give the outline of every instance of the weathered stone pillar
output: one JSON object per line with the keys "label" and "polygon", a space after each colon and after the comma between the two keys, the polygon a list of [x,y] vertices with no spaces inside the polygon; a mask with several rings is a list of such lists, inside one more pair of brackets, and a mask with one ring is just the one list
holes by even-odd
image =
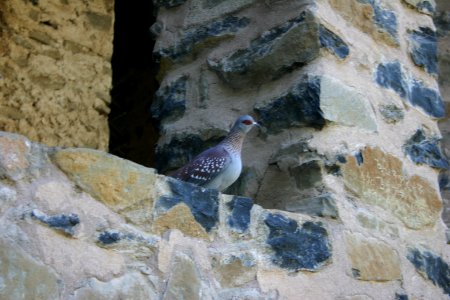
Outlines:
{"label": "weathered stone pillar", "polygon": [[[436,26],[438,42],[439,82],[442,97],[446,106],[446,117],[438,123],[442,134],[442,144],[443,150],[447,157],[450,155],[450,120],[448,115],[448,111],[450,100],[450,2],[443,0],[438,0],[436,12],[434,15],[434,22]],[[449,170],[441,174],[440,185],[444,203],[444,207],[442,215],[444,221],[449,228],[450,224],[450,191]],[[450,230],[447,237],[450,241]]]}
{"label": "weathered stone pillar", "polygon": [[384,158],[399,160],[399,166],[405,179],[419,172],[425,179],[424,185],[434,192],[437,182],[437,172],[448,167],[448,163],[442,155],[437,144],[440,134],[436,122],[445,112],[437,84],[437,39],[431,15],[435,8],[429,1],[392,3],[380,1],[345,1],[341,0],[319,1],[160,1],[158,21],[151,29],[158,37],[154,53],[160,63],[161,86],[152,110],[154,116],[161,121],[161,138],[157,149],[159,169],[164,172],[180,166],[203,148],[217,142],[229,128],[230,123],[240,114],[254,114],[266,129],[250,135],[244,147],[244,171],[240,180],[230,191],[254,197],[264,206],[295,211],[308,209],[308,202],[333,203],[326,182],[327,176],[342,176],[341,167],[347,168],[346,157],[355,156],[362,160],[376,159],[363,155],[371,149]]}
{"label": "weathered stone pillar", "polygon": [[89,147],[106,150],[108,146],[108,131],[107,116],[109,111],[111,80],[111,70],[110,61],[112,53],[113,25],[113,1],[97,1],[77,2],[53,0],[47,1],[32,1],[9,0],[0,2],[0,130],[24,134],[31,139],[48,145]]}
{"label": "weathered stone pillar", "polygon": [[[360,281],[382,281],[392,288],[401,277],[407,294],[419,295],[420,286],[415,279],[405,276],[405,270],[399,261],[407,258],[427,278],[438,284],[427,271],[427,264],[440,259],[445,232],[441,219],[442,203],[439,188],[439,173],[450,167],[439,146],[441,135],[436,122],[446,116],[438,85],[437,36],[432,17],[435,10],[435,1],[330,0],[326,1],[224,1],[190,0],[184,1],[156,1],[160,6],[157,21],[151,31],[158,36],[154,54],[159,61],[161,86],[152,109],[153,116],[161,121],[161,138],[158,145],[157,156],[160,171],[165,172],[180,166],[206,147],[217,142],[225,133],[237,115],[252,114],[265,126],[264,131],[250,133],[243,150],[244,170],[240,180],[227,192],[250,196],[261,206],[338,220],[353,229],[343,231],[343,244],[353,270],[351,276]],[[397,247],[407,236],[413,240]],[[404,293],[399,290],[396,297],[402,298]],[[443,288],[448,294],[448,284]]]}

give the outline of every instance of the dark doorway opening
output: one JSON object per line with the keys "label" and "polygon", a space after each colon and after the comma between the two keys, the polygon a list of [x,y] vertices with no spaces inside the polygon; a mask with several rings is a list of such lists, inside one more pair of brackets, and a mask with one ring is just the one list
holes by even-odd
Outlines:
{"label": "dark doorway opening", "polygon": [[111,110],[108,120],[110,132],[109,152],[115,155],[149,167],[154,167],[155,146],[159,136],[150,114],[150,108],[155,92],[158,87],[156,80],[157,65],[152,58],[152,53],[154,42],[149,33],[150,26],[155,22],[154,9],[152,1],[137,1],[115,0],[115,17],[112,65],[113,77],[112,75]]}

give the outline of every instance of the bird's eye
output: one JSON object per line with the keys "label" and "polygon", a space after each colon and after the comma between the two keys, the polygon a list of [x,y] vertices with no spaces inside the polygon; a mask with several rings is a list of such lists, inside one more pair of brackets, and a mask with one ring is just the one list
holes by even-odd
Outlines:
{"label": "bird's eye", "polygon": [[251,125],[254,123],[250,120],[243,120],[242,123],[246,125]]}

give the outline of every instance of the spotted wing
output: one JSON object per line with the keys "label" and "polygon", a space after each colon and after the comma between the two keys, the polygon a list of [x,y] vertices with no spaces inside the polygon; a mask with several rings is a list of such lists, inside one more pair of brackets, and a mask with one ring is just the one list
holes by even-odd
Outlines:
{"label": "spotted wing", "polygon": [[231,160],[230,156],[226,150],[222,148],[214,147],[203,152],[196,157],[190,162],[186,165],[176,171],[172,176],[173,177],[181,180],[187,182],[202,186],[210,182],[220,174],[230,164]]}

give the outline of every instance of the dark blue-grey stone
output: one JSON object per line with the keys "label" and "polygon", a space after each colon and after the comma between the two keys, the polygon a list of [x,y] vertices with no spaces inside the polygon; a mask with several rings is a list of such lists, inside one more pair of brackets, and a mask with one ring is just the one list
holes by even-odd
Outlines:
{"label": "dark blue-grey stone", "polygon": [[407,300],[409,299],[407,295],[406,294],[402,294],[396,293],[395,296],[395,300]]}
{"label": "dark blue-grey stone", "polygon": [[339,163],[346,163],[347,161],[346,157],[343,155],[338,155],[337,154],[336,159]]}
{"label": "dark blue-grey stone", "polygon": [[445,108],[439,92],[433,89],[424,86],[422,82],[415,79],[412,79],[409,83],[405,81],[401,66],[398,61],[395,61],[382,64],[377,65],[376,77],[376,81],[380,86],[394,90],[395,92],[414,106],[419,107],[424,110],[425,113],[435,118],[443,118],[445,115]]}
{"label": "dark blue-grey stone", "polygon": [[319,28],[320,33],[319,37],[322,48],[323,47],[327,48],[330,52],[334,54],[340,58],[346,58],[349,54],[349,48],[347,44],[337,35],[322,25],[320,25]]}
{"label": "dark blue-grey stone", "polygon": [[188,76],[181,76],[181,77],[172,82],[165,86],[159,88],[159,89],[156,93],[155,99],[151,107],[151,113],[153,118],[160,120],[164,119],[173,121],[182,117],[186,109],[186,93]]}
{"label": "dark blue-grey stone", "polygon": [[353,155],[355,156],[355,157],[358,165],[362,165],[364,162],[364,158],[361,151],[359,151]]}
{"label": "dark blue-grey stone", "polygon": [[204,227],[208,233],[216,224],[219,218],[218,207],[219,209],[219,192],[214,189],[207,189],[196,186],[192,184],[169,178],[168,179],[168,183],[173,194],[169,196],[162,196],[157,200],[156,209],[166,211],[179,203],[183,202],[189,207],[196,221]]}
{"label": "dark blue-grey stone", "polygon": [[36,219],[54,229],[61,231],[66,234],[72,236],[74,235],[74,227],[80,223],[80,219],[79,219],[78,215],[74,214],[67,215],[63,214],[58,215],[48,216],[36,210],[32,210],[31,216]]}
{"label": "dark blue-grey stone", "polygon": [[394,12],[383,8],[379,5],[379,1],[373,0],[358,0],[358,2],[371,5],[373,9],[374,13],[373,17],[373,21],[375,25],[390,35],[395,42],[398,43],[398,27],[397,20],[396,16]]}
{"label": "dark blue-grey stone", "polygon": [[300,228],[296,221],[283,216],[279,214],[270,214],[265,218],[265,223],[269,228],[270,232],[268,237],[267,242],[275,252],[273,259],[273,263],[283,268],[290,270],[296,271],[304,269],[314,271],[320,268],[331,256],[331,248],[329,244],[328,234],[321,223],[307,222],[303,223]]}
{"label": "dark blue-grey stone", "polygon": [[155,60],[158,61],[162,58],[169,58],[176,61],[194,50],[194,48],[206,40],[211,43],[212,39],[222,38],[235,33],[247,26],[251,21],[247,18],[240,18],[233,16],[228,16],[222,19],[212,21],[212,22],[194,27],[183,32],[179,41],[173,47],[158,49],[154,54]]}
{"label": "dark blue-grey stone", "polygon": [[230,227],[240,232],[244,232],[248,229],[250,222],[250,213],[253,206],[253,200],[249,198],[237,196],[234,196],[232,200],[226,204],[231,211],[231,215],[228,218],[228,223]]}
{"label": "dark blue-grey stone", "polygon": [[450,180],[448,172],[440,172],[438,180],[439,184],[439,187],[441,191],[446,191],[450,190]]}
{"label": "dark blue-grey stone", "polygon": [[431,0],[425,0],[419,1],[416,3],[410,1],[404,0],[404,2],[411,6],[416,8],[416,10],[420,12],[425,14],[432,15],[436,12],[435,6],[436,5],[433,0],[433,4],[429,1]]}
{"label": "dark blue-grey stone", "polygon": [[410,92],[409,101],[412,105],[417,106],[423,109],[425,113],[435,118],[443,118],[445,115],[445,108],[441,97],[438,91],[424,86],[422,82],[415,80],[411,84],[411,88]]}
{"label": "dark blue-grey stone", "polygon": [[408,87],[407,83],[404,78],[400,63],[397,61],[382,64],[384,63],[378,65],[376,73],[376,81],[379,85],[393,90],[402,97],[405,98],[408,92]]}
{"label": "dark blue-grey stone", "polygon": [[101,233],[98,238],[98,241],[105,245],[107,245],[115,243],[121,240],[121,238],[120,233],[117,232],[105,231]]}
{"label": "dark blue-grey stone", "polygon": [[450,29],[450,11],[442,11],[437,13],[436,13],[433,18],[434,23],[438,31],[438,36],[445,36]]}
{"label": "dark blue-grey stone", "polygon": [[143,235],[137,232],[129,232],[125,231],[125,232],[113,230],[106,230],[101,232],[97,239],[100,246],[106,246],[114,244],[120,241],[124,241],[143,244],[147,247],[155,247],[158,242],[156,238],[147,236],[148,235]]}
{"label": "dark blue-grey stone", "polygon": [[444,261],[441,257],[427,250],[409,249],[407,257],[409,261],[413,264],[418,272],[435,285],[439,287],[443,290],[445,294],[450,295],[450,268],[448,263]]}
{"label": "dark blue-grey stone", "polygon": [[266,128],[269,134],[276,134],[287,128],[305,126],[311,126],[320,129],[325,125],[325,120],[322,115],[320,107],[320,78],[305,76],[300,82],[284,95],[271,101],[271,102],[263,106],[256,106],[254,109],[259,117],[259,122]]}
{"label": "dark blue-grey stone", "polygon": [[320,47],[319,36],[319,25],[311,12],[304,11],[297,17],[286,22],[263,33],[251,42],[249,47],[244,49],[240,49],[218,60],[209,60],[208,64],[211,69],[217,72],[218,76],[228,84],[234,88],[243,88],[268,81],[277,79],[297,68],[301,67],[316,58],[319,54]]}
{"label": "dark blue-grey stone", "polygon": [[404,150],[407,155],[411,160],[417,164],[425,164],[430,166],[434,168],[443,169],[448,169],[450,166],[448,161],[443,154],[440,149],[438,144],[438,140],[434,138],[428,138],[425,136],[423,131],[419,129],[404,145]]}
{"label": "dark blue-grey stone", "polygon": [[425,0],[418,3],[417,6],[418,11],[427,13],[433,15],[435,11],[435,7],[428,1],[430,0]]}
{"label": "dark blue-grey stone", "polygon": [[419,27],[419,30],[415,30],[410,33],[410,38],[412,43],[411,56],[412,59],[416,65],[422,67],[429,73],[434,74],[438,74],[438,62],[437,55],[438,51],[437,44],[437,35],[435,31],[428,27]]}
{"label": "dark blue-grey stone", "polygon": [[191,134],[189,135],[183,135],[182,137],[174,136],[170,141],[170,142],[156,149],[156,167],[160,173],[163,173],[180,167],[187,163],[204,150],[219,143],[224,136],[213,137],[205,141],[200,136]]}
{"label": "dark blue-grey stone", "polygon": [[188,0],[153,0],[154,5],[157,6],[161,7],[170,8],[178,6],[183,4]]}

